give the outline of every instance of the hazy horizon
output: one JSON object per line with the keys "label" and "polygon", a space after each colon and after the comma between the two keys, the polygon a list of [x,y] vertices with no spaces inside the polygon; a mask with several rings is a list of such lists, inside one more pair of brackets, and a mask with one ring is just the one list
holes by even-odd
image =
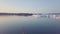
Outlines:
{"label": "hazy horizon", "polygon": [[37,13],[35,12],[40,13],[60,13],[60,0],[0,0],[0,13]]}

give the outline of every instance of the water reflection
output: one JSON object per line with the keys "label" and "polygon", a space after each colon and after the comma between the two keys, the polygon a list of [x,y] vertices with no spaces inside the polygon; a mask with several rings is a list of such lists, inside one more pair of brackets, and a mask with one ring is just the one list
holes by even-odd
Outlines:
{"label": "water reflection", "polygon": [[[27,34],[56,34],[58,32],[59,34],[60,28],[59,30],[60,26],[59,28],[60,24],[59,21],[60,23],[60,21],[56,20],[60,18],[60,16],[56,17],[57,16],[48,16],[50,17],[46,16],[34,15],[32,16],[27,17],[21,16],[3,16],[5,17],[1,16],[0,17],[0,34],[20,34],[24,33]],[[52,20],[52,18],[53,18],[53,19]]]}
{"label": "water reflection", "polygon": [[43,15],[33,15],[34,18],[49,18],[56,19],[60,19],[60,16],[54,15],[48,15],[50,16],[46,15],[45,16]]}

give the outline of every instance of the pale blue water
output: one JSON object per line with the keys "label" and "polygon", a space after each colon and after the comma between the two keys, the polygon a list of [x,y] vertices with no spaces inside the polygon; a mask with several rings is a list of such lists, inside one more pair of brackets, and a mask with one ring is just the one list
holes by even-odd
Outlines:
{"label": "pale blue water", "polygon": [[22,34],[22,32],[25,32],[25,34],[60,34],[60,18],[53,18],[55,17],[51,18],[45,17],[33,16],[27,16],[29,17],[25,16],[0,16],[0,34]]}

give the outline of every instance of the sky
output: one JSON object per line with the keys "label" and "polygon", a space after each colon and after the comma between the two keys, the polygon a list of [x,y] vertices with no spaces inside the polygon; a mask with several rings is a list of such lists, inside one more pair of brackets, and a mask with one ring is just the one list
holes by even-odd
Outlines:
{"label": "sky", "polygon": [[25,12],[30,13],[36,13],[34,12],[41,13],[60,13],[60,0],[0,0],[0,13],[7,13],[5,12],[10,13],[27,13]]}

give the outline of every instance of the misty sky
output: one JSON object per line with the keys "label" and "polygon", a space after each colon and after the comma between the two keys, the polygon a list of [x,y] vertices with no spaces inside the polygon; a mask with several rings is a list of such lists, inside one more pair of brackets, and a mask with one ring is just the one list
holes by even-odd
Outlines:
{"label": "misty sky", "polygon": [[60,0],[0,0],[0,12],[10,12],[8,13],[13,12],[18,12],[16,13],[21,12],[19,13],[24,12],[32,12],[32,13],[36,12],[45,13],[49,13],[47,12],[51,13],[49,12],[55,12],[53,13],[58,12],[59,14],[60,10]]}

